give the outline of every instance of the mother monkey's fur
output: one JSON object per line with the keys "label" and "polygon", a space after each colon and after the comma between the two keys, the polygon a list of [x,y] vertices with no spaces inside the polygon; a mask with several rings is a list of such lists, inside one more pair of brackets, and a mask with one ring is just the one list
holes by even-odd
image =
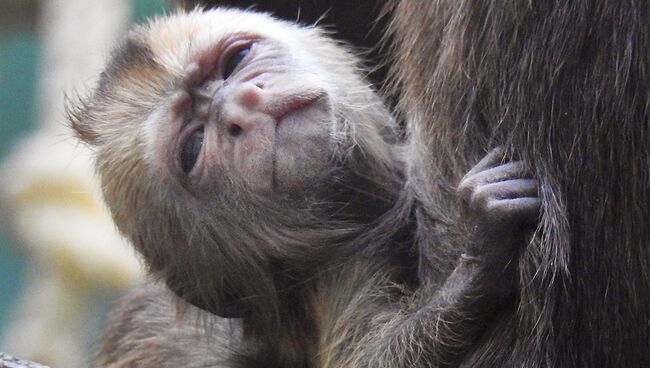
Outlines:
{"label": "mother monkey's fur", "polygon": [[[410,170],[412,189],[427,209],[419,218],[439,224],[441,239],[445,237],[444,225],[455,211],[450,190],[488,144],[503,144],[531,165],[541,183],[543,237],[539,236],[524,252],[519,263],[520,277],[519,302],[501,315],[494,329],[477,348],[467,366],[560,367],[585,366],[650,366],[650,127],[648,106],[650,82],[650,4],[649,0],[553,1],[443,0],[439,1],[397,1],[391,31],[394,43],[396,76],[402,92],[401,106],[412,127],[414,162]],[[428,274],[436,276],[445,268],[446,257],[439,248],[427,247],[424,265],[430,265]]]}

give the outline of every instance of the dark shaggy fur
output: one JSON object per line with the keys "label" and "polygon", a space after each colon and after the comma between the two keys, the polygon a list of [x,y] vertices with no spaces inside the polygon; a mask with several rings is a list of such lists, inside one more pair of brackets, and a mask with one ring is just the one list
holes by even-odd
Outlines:
{"label": "dark shaggy fur", "polygon": [[[402,1],[395,4],[397,13],[390,29],[394,44],[397,87],[403,90],[400,109],[407,115],[418,158],[411,166],[412,189],[426,209],[419,218],[443,226],[453,220],[452,188],[486,147],[502,144],[529,163],[541,182],[540,194],[543,204],[541,235],[524,251],[518,265],[520,272],[518,303],[501,316],[489,335],[477,346],[467,366],[559,367],[590,366],[626,367],[650,365],[650,125],[649,121],[650,55],[650,0],[548,1],[443,0],[439,1]],[[423,273],[438,278],[446,257],[439,248],[422,248],[429,270]]]}

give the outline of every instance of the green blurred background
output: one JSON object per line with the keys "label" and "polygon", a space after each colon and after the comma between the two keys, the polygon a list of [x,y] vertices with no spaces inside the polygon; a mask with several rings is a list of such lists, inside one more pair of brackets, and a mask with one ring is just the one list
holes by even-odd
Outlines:
{"label": "green blurred background", "polygon": [[[36,127],[38,84],[40,73],[40,65],[39,61],[41,45],[37,28],[38,1],[16,0],[0,0],[0,13],[4,7],[20,6],[21,10],[15,13],[19,16],[7,17],[0,15],[0,162],[11,149],[13,143]],[[12,244],[4,230],[0,227],[0,336],[4,330],[8,311],[24,284],[25,270],[25,261],[20,250]],[[146,17],[164,12],[166,8],[165,0],[132,0],[132,20],[137,23]]]}

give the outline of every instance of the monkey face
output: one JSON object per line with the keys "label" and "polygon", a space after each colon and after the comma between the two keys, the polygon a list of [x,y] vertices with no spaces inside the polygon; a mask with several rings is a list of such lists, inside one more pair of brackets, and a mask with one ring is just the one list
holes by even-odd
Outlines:
{"label": "monkey face", "polygon": [[181,88],[165,99],[163,116],[156,115],[145,122],[145,142],[161,161],[150,164],[164,167],[177,179],[192,190],[203,192],[205,187],[213,186],[216,178],[226,175],[240,181],[251,190],[261,192],[285,192],[289,190],[301,190],[314,181],[326,176],[339,143],[332,140],[331,129],[337,129],[330,97],[329,87],[304,60],[292,57],[291,47],[287,43],[257,35],[235,33],[215,41],[191,56],[183,69]]}
{"label": "monkey face", "polygon": [[[117,53],[101,79],[98,98],[106,103],[99,112],[114,115],[103,120],[110,129],[99,128],[107,145],[119,138],[131,137],[142,145],[140,155],[144,165],[170,181],[176,181],[195,194],[214,186],[215,179],[226,177],[242,184],[246,189],[262,193],[296,193],[314,186],[329,175],[345,151],[353,142],[344,112],[356,92],[345,85],[359,79],[344,68],[348,53],[321,38],[315,29],[306,29],[273,20],[262,14],[215,10],[156,20],[147,26],[134,29]],[[133,111],[130,120],[115,119],[116,111]],[[136,141],[127,150],[137,149]]]}
{"label": "monkey face", "polygon": [[[395,123],[379,99],[358,74],[356,59],[342,46],[327,38],[316,28],[303,27],[275,20],[264,14],[227,10],[196,11],[158,19],[132,30],[121,46],[116,49],[93,94],[70,113],[71,123],[78,135],[96,149],[97,169],[100,175],[104,194],[117,225],[142,254],[150,269],[183,298],[215,313],[232,316],[232,311],[251,310],[250,304],[268,305],[275,294],[275,274],[288,264],[309,269],[309,262],[319,262],[315,255],[357,226],[347,222],[352,202],[366,209],[371,207],[363,198],[384,203],[385,195],[372,192],[393,178],[396,154],[383,135],[394,133]],[[347,179],[353,173],[371,184],[357,185]],[[381,213],[368,211],[374,218]]]}

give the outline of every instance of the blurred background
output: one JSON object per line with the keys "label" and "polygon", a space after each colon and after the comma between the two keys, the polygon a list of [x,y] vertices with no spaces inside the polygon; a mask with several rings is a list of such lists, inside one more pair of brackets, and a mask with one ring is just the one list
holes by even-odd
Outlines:
{"label": "blurred background", "polygon": [[101,321],[111,302],[138,280],[141,274],[139,263],[128,245],[115,231],[98,193],[87,148],[71,139],[66,127],[63,108],[65,95],[83,94],[94,84],[110,48],[129,24],[166,11],[165,0],[0,0],[0,306],[0,351],[57,367],[84,367],[89,365],[89,352],[97,341]]}

